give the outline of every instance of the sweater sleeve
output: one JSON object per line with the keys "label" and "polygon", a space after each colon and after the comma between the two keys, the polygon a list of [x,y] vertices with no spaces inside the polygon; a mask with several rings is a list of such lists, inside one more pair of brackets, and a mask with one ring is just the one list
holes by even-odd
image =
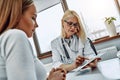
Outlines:
{"label": "sweater sleeve", "polygon": [[2,46],[4,47],[2,47],[4,51],[4,59],[6,63],[6,71],[8,80],[37,80],[36,77],[34,62],[33,55],[32,56],[33,52],[31,49],[31,45],[30,45],[26,35],[23,31],[18,30],[16,31],[11,31],[5,34],[7,35],[3,38],[3,42]]}
{"label": "sweater sleeve", "polygon": [[56,67],[54,68],[61,66],[59,65],[63,64],[61,58],[63,57],[59,54],[62,54],[58,51],[61,49],[58,49],[60,45],[57,44],[56,40],[54,40],[51,42],[52,54],[53,63],[53,67]]}

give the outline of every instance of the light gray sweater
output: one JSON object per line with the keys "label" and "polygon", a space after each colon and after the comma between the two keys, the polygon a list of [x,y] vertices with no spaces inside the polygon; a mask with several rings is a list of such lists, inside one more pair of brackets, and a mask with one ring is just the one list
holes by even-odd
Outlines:
{"label": "light gray sweater", "polygon": [[46,73],[45,69],[43,65],[36,57],[37,56],[34,56],[32,48],[30,43],[26,35],[23,31],[15,29],[10,29],[12,30],[9,30],[4,33],[0,36],[0,80],[46,80]]}

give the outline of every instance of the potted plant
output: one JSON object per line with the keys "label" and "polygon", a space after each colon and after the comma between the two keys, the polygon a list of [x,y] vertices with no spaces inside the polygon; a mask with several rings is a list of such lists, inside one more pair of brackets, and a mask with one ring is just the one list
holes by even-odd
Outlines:
{"label": "potted plant", "polygon": [[106,21],[109,25],[110,24],[114,21],[116,21],[116,18],[114,17],[105,17],[105,23]]}
{"label": "potted plant", "polygon": [[104,21],[108,32],[110,37],[114,36],[118,35],[117,34],[114,22],[116,19],[115,17],[105,17],[105,21]]}

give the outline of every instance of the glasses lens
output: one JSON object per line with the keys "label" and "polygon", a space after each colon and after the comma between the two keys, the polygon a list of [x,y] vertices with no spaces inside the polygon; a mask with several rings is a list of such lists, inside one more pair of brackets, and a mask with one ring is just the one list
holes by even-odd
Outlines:
{"label": "glasses lens", "polygon": [[78,27],[80,25],[77,23],[69,22],[65,20],[66,23],[70,26]]}
{"label": "glasses lens", "polygon": [[73,24],[72,22],[68,22],[68,23],[71,27]]}
{"label": "glasses lens", "polygon": [[78,23],[74,23],[73,26],[77,27],[78,25]]}

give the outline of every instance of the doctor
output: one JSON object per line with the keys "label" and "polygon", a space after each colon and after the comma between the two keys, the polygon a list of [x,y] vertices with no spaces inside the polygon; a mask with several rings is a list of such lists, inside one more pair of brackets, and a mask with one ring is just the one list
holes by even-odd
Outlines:
{"label": "doctor", "polygon": [[[61,67],[67,71],[68,72],[76,68],[82,64],[85,60],[86,59],[92,55],[92,56],[96,54],[94,52],[90,45],[89,41],[86,36],[85,32],[83,28],[83,26],[78,14],[75,11],[71,10],[67,10],[64,14],[64,15],[61,21],[62,25],[62,31],[61,36],[58,37],[51,42],[52,53],[53,65],[55,67]],[[88,67],[96,67],[96,64],[98,60],[97,58],[95,61],[86,66],[86,67],[90,66]]]}

